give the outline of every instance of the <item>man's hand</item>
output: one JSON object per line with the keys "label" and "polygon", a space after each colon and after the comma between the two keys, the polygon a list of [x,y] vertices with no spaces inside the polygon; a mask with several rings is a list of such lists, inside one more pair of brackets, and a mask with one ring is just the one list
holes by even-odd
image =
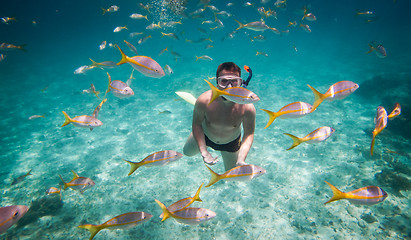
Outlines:
{"label": "man's hand", "polygon": [[217,163],[218,161],[217,157],[213,158],[211,154],[208,152],[204,154],[202,154],[203,160],[206,164],[213,165]]}

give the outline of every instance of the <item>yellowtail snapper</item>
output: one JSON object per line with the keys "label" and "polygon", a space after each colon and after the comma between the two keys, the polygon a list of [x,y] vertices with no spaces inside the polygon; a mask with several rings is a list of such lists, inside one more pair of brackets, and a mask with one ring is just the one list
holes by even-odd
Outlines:
{"label": "yellowtail snapper", "polygon": [[23,205],[12,205],[14,206],[10,206],[2,207],[0,209],[0,234],[4,233],[5,232],[13,225],[21,219],[27,212],[29,208],[27,206]]}
{"label": "yellowtail snapper", "polygon": [[373,151],[375,142],[375,137],[385,128],[387,124],[388,116],[386,111],[384,107],[380,106],[377,109],[377,113],[375,119],[374,118],[375,126],[375,127],[372,133],[372,140],[370,150],[371,155],[373,155]]}
{"label": "yellowtail snapper", "polygon": [[95,184],[93,180],[89,178],[85,177],[81,177],[76,173],[72,170],[73,175],[73,179],[69,182],[65,182],[62,177],[63,176],[59,175],[64,185],[64,189],[65,191],[68,187],[78,191],[82,194],[88,189],[94,186]]}
{"label": "yellowtail snapper", "polygon": [[155,200],[156,202],[160,207],[163,211],[164,216],[162,221],[166,220],[167,218],[172,217],[177,221],[181,223],[186,224],[192,225],[199,224],[203,222],[207,221],[215,217],[216,213],[208,209],[202,208],[185,208],[181,210],[174,212],[170,212],[166,207],[164,204],[157,200]]}
{"label": "yellowtail snapper", "polygon": [[297,137],[288,133],[283,133],[286,135],[292,138],[293,142],[292,146],[286,150],[290,150],[294,148],[304,142],[309,144],[314,143],[321,142],[325,140],[332,135],[335,131],[335,129],[331,127],[324,126],[317,129],[302,138]]}
{"label": "yellowtail snapper", "polygon": [[357,189],[353,191],[347,192],[346,193],[341,191],[331,184],[325,181],[330,187],[332,189],[333,193],[333,197],[326,202],[325,204],[335,201],[343,199],[346,199],[355,204],[362,205],[371,205],[379,203],[383,201],[388,195],[384,190],[379,187],[375,186],[369,186]]}
{"label": "yellowtail snapper", "polygon": [[277,117],[284,119],[291,118],[298,118],[306,115],[312,112],[314,107],[310,104],[303,102],[295,102],[287,105],[283,107],[277,112],[273,112],[265,109],[260,109],[266,112],[269,116],[269,120],[266,126],[265,125],[265,129],[268,128]]}
{"label": "yellowtail snapper", "polygon": [[78,228],[83,228],[89,230],[91,234],[89,240],[92,240],[96,234],[100,231],[104,229],[127,229],[146,222],[152,218],[152,215],[148,213],[144,212],[128,212],[130,213],[125,213],[117,216],[103,223],[98,225],[90,224],[79,225]]}
{"label": "yellowtail snapper", "polygon": [[158,166],[163,166],[180,159],[184,155],[180,153],[173,150],[164,150],[166,151],[162,151],[156,152],[148,156],[141,161],[139,162],[133,162],[125,160],[123,160],[127,162],[132,166],[128,175],[129,176],[140,167],[143,166],[149,167]]}
{"label": "yellowtail snapper", "polygon": [[247,181],[260,176],[266,173],[266,171],[264,168],[254,165],[249,164],[251,165],[244,165],[238,166],[229,170],[223,174],[218,174],[214,172],[211,168],[206,165],[206,166],[209,170],[211,174],[211,178],[209,182],[205,187],[209,187],[217,182],[221,180],[232,181]]}

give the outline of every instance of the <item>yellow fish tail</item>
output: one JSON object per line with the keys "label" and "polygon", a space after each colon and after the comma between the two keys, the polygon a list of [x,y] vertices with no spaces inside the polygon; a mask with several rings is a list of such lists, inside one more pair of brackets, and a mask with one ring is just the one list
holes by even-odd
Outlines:
{"label": "yellow fish tail", "polygon": [[260,109],[266,112],[269,116],[269,120],[267,124],[264,128],[264,129],[268,128],[279,115],[277,113],[264,109]]}
{"label": "yellow fish tail", "polygon": [[373,134],[370,150],[371,156],[373,156],[373,153],[375,141],[376,134],[373,132]]}
{"label": "yellow fish tail", "polygon": [[79,225],[78,228],[82,228],[86,229],[90,231],[91,235],[89,239],[90,240],[92,240],[97,233],[101,230],[105,228],[98,225],[86,224],[84,225]]}
{"label": "yellow fish tail", "polygon": [[62,181],[64,185],[63,189],[66,190],[68,186],[66,182],[65,182],[60,174],[59,175],[59,176]]}
{"label": "yellow fish tail", "polygon": [[290,134],[286,133],[283,133],[286,135],[292,138],[293,142],[292,146],[286,150],[290,150],[301,144],[303,142],[304,142],[302,139]]}
{"label": "yellow fish tail", "polygon": [[200,191],[203,185],[203,182],[198,189],[194,197],[193,196],[193,201],[198,201],[202,202],[201,198],[199,197]]}
{"label": "yellow fish tail", "polygon": [[235,20],[239,25],[239,27],[235,30],[238,30],[245,27],[246,26],[237,20]]}
{"label": "yellow fish tail", "polygon": [[315,89],[309,85],[307,84],[310,89],[311,89],[314,94],[315,100],[313,104],[313,107],[311,112],[315,111],[317,107],[321,104],[326,97],[324,94],[322,94]]}
{"label": "yellow fish tail", "polygon": [[128,176],[129,176],[138,169],[141,165],[142,164],[131,162],[132,161],[123,160],[130,164],[131,168],[129,174],[128,172]]}
{"label": "yellow fish tail", "polygon": [[70,116],[69,118],[68,114],[63,111],[61,112],[63,113],[65,117],[65,121],[61,127],[63,127],[71,123],[72,122]]}
{"label": "yellow fish tail", "polygon": [[108,11],[106,9],[102,8],[101,8],[103,12],[102,15],[106,15],[104,14]]}
{"label": "yellow fish tail", "polygon": [[365,53],[368,54],[375,50],[375,48],[370,44],[368,44],[370,48],[371,49],[367,52]]}
{"label": "yellow fish tail", "polygon": [[212,96],[210,101],[208,105],[209,105],[217,98],[221,95],[224,95],[222,91],[221,91],[212,84],[207,80],[204,79],[208,84],[210,87],[212,91]]}
{"label": "yellow fish tail", "polygon": [[128,63],[129,62],[129,58],[128,57],[116,43],[115,47],[116,46],[120,52],[122,56],[122,59],[115,65],[121,65],[125,63]]}
{"label": "yellow fish tail", "polygon": [[159,205],[163,212],[163,217],[161,221],[164,221],[170,217],[170,213],[169,211],[164,204],[159,201],[155,199],[156,203]]}
{"label": "yellow fish tail", "polygon": [[211,174],[211,178],[209,182],[205,187],[209,187],[214,184],[220,180],[221,180],[221,179],[220,175],[214,172],[211,168],[206,165],[206,166],[209,170]]}
{"label": "yellow fish tail", "polygon": [[333,192],[333,194],[332,198],[328,200],[328,201],[323,204],[325,204],[335,201],[340,200],[345,198],[345,193],[341,191],[331,184],[326,181],[325,181],[330,187]]}

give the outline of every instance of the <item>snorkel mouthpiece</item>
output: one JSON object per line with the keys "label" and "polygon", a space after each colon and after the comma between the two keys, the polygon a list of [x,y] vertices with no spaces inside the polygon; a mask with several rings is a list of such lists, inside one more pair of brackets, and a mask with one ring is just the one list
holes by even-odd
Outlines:
{"label": "snorkel mouthpiece", "polygon": [[248,80],[243,81],[243,82],[241,86],[241,87],[246,88],[248,85],[252,77],[252,71],[250,67],[246,65],[244,65],[244,69],[249,73],[249,75],[247,79]]}

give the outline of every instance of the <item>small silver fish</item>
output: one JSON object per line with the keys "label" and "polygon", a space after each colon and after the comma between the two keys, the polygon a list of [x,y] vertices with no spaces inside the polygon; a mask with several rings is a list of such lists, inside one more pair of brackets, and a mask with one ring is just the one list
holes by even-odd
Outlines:
{"label": "small silver fish", "polygon": [[106,48],[106,46],[107,42],[105,41],[104,41],[99,45],[99,49],[102,50]]}
{"label": "small silver fish", "polygon": [[26,173],[27,174],[22,175],[15,179],[13,181],[11,184],[12,185],[14,185],[19,183],[24,180],[27,176],[32,175],[31,172],[33,170],[31,170]]}
{"label": "small silver fish", "polygon": [[173,71],[169,65],[165,65],[164,69],[166,70],[164,70],[167,75],[169,75],[173,74]]}
{"label": "small silver fish", "polygon": [[127,44],[131,51],[133,51],[137,56],[138,54],[136,47],[130,43],[125,40],[123,41]]}
{"label": "small silver fish", "polygon": [[45,115],[33,115],[31,116],[27,119],[31,120],[39,118],[45,118]]}
{"label": "small silver fish", "polygon": [[134,13],[129,16],[129,17],[133,19],[143,19],[144,18],[148,21],[147,15],[145,15],[145,16],[141,14]]}
{"label": "small silver fish", "polygon": [[213,59],[207,55],[205,55],[198,57],[197,55],[196,57],[196,61],[200,60],[199,59],[208,61],[212,61]]}
{"label": "small silver fish", "polygon": [[129,30],[128,29],[125,25],[124,27],[119,26],[117,27],[112,31],[115,32],[119,32],[125,29]]}

